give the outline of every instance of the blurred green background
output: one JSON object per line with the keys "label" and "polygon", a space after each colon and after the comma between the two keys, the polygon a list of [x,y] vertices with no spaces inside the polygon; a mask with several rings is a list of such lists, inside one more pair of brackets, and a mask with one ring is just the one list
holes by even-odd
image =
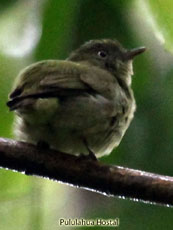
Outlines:
{"label": "blurred green background", "polygon": [[[134,119],[120,145],[110,156],[100,159],[104,162],[166,175],[173,176],[172,164],[173,160],[173,138],[173,69],[172,65],[173,61],[173,40],[173,4],[171,0],[108,0],[48,0],[12,0],[0,0],[0,7],[0,136],[13,138],[12,130],[13,114],[9,112],[5,104],[10,90],[17,74],[22,68],[36,61],[46,59],[65,59],[71,51],[87,40],[98,38],[116,38],[127,48],[132,48],[143,45],[147,47],[147,52],[136,59],[134,65],[133,87],[137,103],[137,110]],[[19,173],[0,169],[0,229],[27,230],[68,229],[59,226],[59,218],[78,218],[93,219],[98,217],[107,219],[112,218],[120,218],[120,226],[116,229],[129,230],[153,230],[172,229],[173,223],[173,215],[172,208],[109,197],[60,184],[46,179],[26,176]],[[77,229],[90,229],[83,227]],[[98,226],[91,229],[99,229]]]}

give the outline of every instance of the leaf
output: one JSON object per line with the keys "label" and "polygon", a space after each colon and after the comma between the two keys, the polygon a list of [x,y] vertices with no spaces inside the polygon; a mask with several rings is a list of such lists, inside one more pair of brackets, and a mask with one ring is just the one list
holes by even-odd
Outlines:
{"label": "leaf", "polygon": [[[152,19],[156,29],[155,32],[156,37],[162,39],[162,41],[165,45],[166,49],[167,49],[172,52],[173,52],[173,25],[172,27],[173,19],[173,4],[171,0],[156,0],[158,1],[152,0],[148,0],[148,13],[151,14]],[[147,2],[146,5],[147,7]]]}

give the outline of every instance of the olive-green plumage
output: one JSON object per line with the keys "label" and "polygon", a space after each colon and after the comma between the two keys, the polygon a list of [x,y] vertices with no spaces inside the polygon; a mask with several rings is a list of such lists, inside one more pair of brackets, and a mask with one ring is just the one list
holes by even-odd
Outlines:
{"label": "olive-green plumage", "polygon": [[70,55],[68,59],[63,61],[57,60],[49,60],[43,61],[33,64],[26,68],[19,74],[17,83],[13,91],[10,95],[10,99],[7,104],[11,110],[15,110],[17,115],[15,127],[15,133],[20,140],[36,143],[42,141],[48,143],[51,147],[63,152],[74,154],[88,154],[89,149],[98,157],[108,154],[119,144],[132,119],[135,108],[135,101],[131,87],[132,63],[132,58],[143,52],[146,48],[140,48],[127,51],[116,41],[107,39],[103,40],[93,40],[86,43]]}

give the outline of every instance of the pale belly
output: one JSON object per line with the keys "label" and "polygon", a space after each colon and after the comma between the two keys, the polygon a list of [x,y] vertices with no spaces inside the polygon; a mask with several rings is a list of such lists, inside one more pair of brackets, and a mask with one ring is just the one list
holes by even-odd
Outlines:
{"label": "pale belly", "polygon": [[53,148],[63,152],[76,155],[81,154],[88,154],[88,150],[84,141],[86,141],[89,149],[98,157],[108,154],[119,144],[133,116],[134,110],[133,102],[128,110],[128,117],[124,113],[121,104],[112,102],[98,95],[94,96],[82,97],[65,100],[61,103],[57,103],[58,105],[53,111],[50,117],[43,118],[44,112],[42,115],[39,110],[39,116],[33,117],[31,122],[29,115],[23,116],[25,118],[19,118],[16,126],[17,130],[17,135],[19,138],[29,142],[36,143],[39,141],[45,141]]}

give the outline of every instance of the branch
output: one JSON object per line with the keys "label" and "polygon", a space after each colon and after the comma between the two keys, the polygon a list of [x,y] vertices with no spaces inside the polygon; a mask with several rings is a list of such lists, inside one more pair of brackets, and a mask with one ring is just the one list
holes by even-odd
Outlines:
{"label": "branch", "polygon": [[35,175],[49,178],[54,180],[95,191],[99,192],[105,195],[111,195],[140,200],[166,205],[173,205],[173,177],[163,176],[132,169],[117,166],[107,165],[97,161],[87,160],[83,160],[78,157],[48,149],[41,149],[31,144],[2,138],[0,138],[0,166],[6,168],[23,172],[28,175]]}

